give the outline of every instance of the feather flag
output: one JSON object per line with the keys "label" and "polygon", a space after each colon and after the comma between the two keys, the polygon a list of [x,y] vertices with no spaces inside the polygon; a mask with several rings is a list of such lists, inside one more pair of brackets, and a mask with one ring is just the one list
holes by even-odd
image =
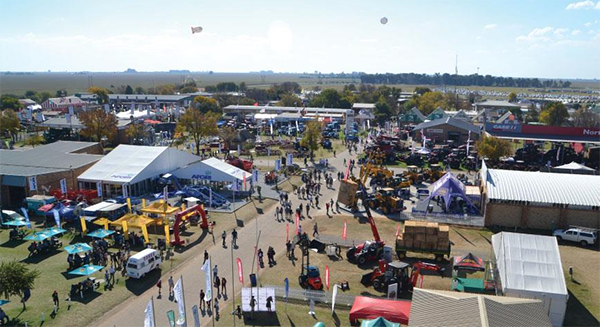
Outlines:
{"label": "feather flag", "polygon": [[206,289],[204,300],[208,301],[212,299],[212,281],[211,266],[211,262],[210,257],[204,264],[201,268],[205,275],[205,279]]}
{"label": "feather flag", "polygon": [[342,239],[345,240],[347,239],[347,221],[345,220],[344,222],[342,235]]}
{"label": "feather flag", "polygon": [[144,323],[144,327],[155,327],[154,313],[154,309],[153,298],[151,298],[146,307],[144,311],[145,315]]}
{"label": "feather flag", "polygon": [[296,234],[299,234],[299,213],[297,213],[295,218],[296,230]]}
{"label": "feather flag", "polygon": [[289,223],[286,223],[286,244],[289,240]]}
{"label": "feather flag", "polygon": [[183,290],[183,286],[181,276],[176,283],[174,288],[173,289],[174,297],[177,302],[178,309],[179,313],[179,319],[177,320],[177,324],[183,326],[181,327],[186,327],[187,325],[185,309],[184,295]]}
{"label": "feather flag", "polygon": [[243,273],[243,269],[242,262],[240,258],[237,258],[237,260],[238,276],[240,284],[242,284],[243,286],[244,280]]}
{"label": "feather flag", "polygon": [[326,265],[325,270],[325,284],[328,291],[329,289],[330,274],[330,270],[328,266],[328,265]]}

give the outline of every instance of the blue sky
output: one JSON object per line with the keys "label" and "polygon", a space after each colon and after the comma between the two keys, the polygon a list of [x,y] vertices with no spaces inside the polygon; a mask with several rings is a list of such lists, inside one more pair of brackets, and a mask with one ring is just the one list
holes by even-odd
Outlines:
{"label": "blue sky", "polygon": [[[0,71],[120,71],[130,68],[145,71],[180,69],[232,72],[271,70],[279,72],[338,72],[345,71],[386,72],[453,73],[457,53],[459,74],[476,73],[478,66],[480,74],[526,77],[600,78],[600,1],[524,0],[458,0],[454,1],[398,0],[343,1],[333,0],[272,1],[248,0],[213,1],[195,0],[186,1],[122,0],[83,1],[69,0],[0,0]],[[190,26],[203,26],[203,33],[191,35]],[[379,23],[382,17],[389,18],[386,26]]]}

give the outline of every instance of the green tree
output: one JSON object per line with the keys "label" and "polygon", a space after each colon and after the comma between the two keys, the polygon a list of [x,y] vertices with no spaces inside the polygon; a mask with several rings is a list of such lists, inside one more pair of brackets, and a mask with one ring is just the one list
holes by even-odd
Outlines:
{"label": "green tree", "polygon": [[512,103],[517,102],[517,94],[514,92],[510,92],[508,96],[508,101]]}
{"label": "green tree", "polygon": [[39,102],[40,104],[44,102],[50,98],[51,98],[51,94],[48,92],[40,92],[38,95]]}
{"label": "green tree", "polygon": [[2,110],[11,109],[17,111],[21,108],[22,108],[22,105],[18,102],[18,98],[16,96],[8,95],[2,95],[0,98],[0,109]]}
{"label": "green tree", "polygon": [[55,94],[55,97],[63,97],[67,96],[68,93],[67,92],[65,89],[59,89],[61,90],[57,90]]}
{"label": "green tree", "polygon": [[95,86],[91,86],[93,87],[88,88],[88,92],[89,92],[96,95],[98,99],[98,103],[101,104],[105,104],[109,102],[109,98],[108,94],[109,94],[108,90],[104,88]]}
{"label": "green tree", "polygon": [[153,88],[149,88],[148,91],[149,94],[170,95],[176,94],[175,93],[175,85],[169,84],[165,85],[159,85]]}
{"label": "green tree", "polygon": [[347,108],[347,109],[351,108],[351,104],[347,98],[343,98],[337,90],[333,89],[325,89],[318,95],[310,101],[309,105],[312,107],[340,108]]}
{"label": "green tree", "polygon": [[391,118],[393,114],[390,105],[385,100],[382,95],[376,104],[374,112],[374,114],[375,118],[381,127],[382,126],[384,125],[386,121],[390,121]]}
{"label": "green tree", "polygon": [[508,156],[512,154],[512,150],[511,146],[510,141],[491,136],[486,136],[482,135],[482,137],[475,145],[479,156],[486,157],[492,161],[497,162],[501,156],[502,157]]}
{"label": "green tree", "polygon": [[589,110],[584,106],[573,113],[573,125],[579,127],[600,127],[600,116],[597,114]]}
{"label": "green tree", "polygon": [[246,82],[240,82],[239,87],[239,91],[244,92],[248,89],[247,88]]}
{"label": "green tree", "polygon": [[206,137],[218,135],[219,131],[217,124],[219,114],[210,111],[205,113],[196,108],[188,108],[184,114],[181,117],[177,125],[176,131],[182,140],[191,138],[195,144],[196,150],[196,154],[200,155],[200,141]]}
{"label": "green tree", "polygon": [[181,94],[192,93],[198,92],[198,88],[190,85],[191,86],[186,86],[180,89],[179,91]]}
{"label": "green tree", "polygon": [[320,142],[322,134],[322,127],[321,123],[316,120],[311,120],[306,123],[306,127],[303,138],[301,140],[301,145],[309,149],[310,151],[311,160],[313,159],[314,151],[318,149]]}
{"label": "green tree", "polygon": [[435,92],[427,92],[421,96],[416,99],[418,104],[417,107],[424,115],[428,115],[432,112],[439,107],[446,108],[447,104],[445,99],[443,93],[437,91]]}
{"label": "green tree", "polygon": [[125,94],[134,94],[134,90],[133,89],[130,85],[126,85],[125,92]]}
{"label": "green tree", "polygon": [[292,94],[283,94],[279,102],[277,104],[278,106],[291,107],[301,107],[302,105],[302,100],[298,97]]}
{"label": "green tree", "polygon": [[432,92],[432,90],[430,88],[426,87],[415,87],[415,88],[414,92],[418,95],[420,96],[426,94],[424,93]]}
{"label": "green tree", "polygon": [[139,140],[144,138],[147,136],[146,129],[143,123],[133,123],[128,126],[126,133],[127,137],[129,137],[131,144],[140,144]]}
{"label": "green tree", "polygon": [[200,110],[200,112],[204,113],[211,112],[220,113],[221,111],[217,102],[215,99],[209,98],[202,96],[196,96],[193,100],[192,104],[193,108]]}
{"label": "green tree", "polygon": [[139,94],[137,95],[143,94],[147,94],[147,92],[143,87],[139,86],[138,85],[135,89],[135,94]]}
{"label": "green tree", "polygon": [[529,123],[530,122],[538,122],[539,120],[539,112],[537,109],[535,104],[531,104],[528,109],[527,113],[525,116],[525,122]]}
{"label": "green tree", "polygon": [[0,114],[0,132],[4,134],[5,133],[10,136],[11,140],[16,143],[17,136],[20,129],[20,122],[18,118],[16,113],[11,109],[5,109]]}
{"label": "green tree", "polygon": [[541,122],[547,125],[554,126],[560,126],[564,124],[569,117],[569,114],[564,104],[557,102],[552,102],[545,107],[540,114],[539,118],[540,122]]}
{"label": "green tree", "polygon": [[[233,143],[237,137],[238,133],[236,129],[232,127],[226,127],[219,129],[219,134],[220,138],[224,141],[225,148],[232,150]],[[240,155],[242,154],[238,154],[238,156]]]}
{"label": "green tree", "polygon": [[238,86],[233,82],[221,82],[216,85],[216,88],[217,92],[237,92],[238,90]]}
{"label": "green tree", "polygon": [[26,139],[25,140],[23,143],[24,145],[29,146],[35,147],[36,146],[45,143],[45,140],[43,136],[39,134],[34,134],[36,135],[32,135]]}
{"label": "green tree", "polygon": [[106,113],[106,111],[98,108],[99,109],[90,109],[80,113],[78,118],[84,127],[81,132],[84,137],[88,137],[100,143],[105,136],[109,141],[113,139],[117,132],[117,119],[112,113]]}
{"label": "green tree", "polygon": [[23,305],[23,309],[26,309],[26,304],[22,300],[26,289],[34,289],[35,285],[35,280],[40,276],[40,272],[36,270],[30,270],[27,265],[13,260],[14,261],[5,261],[0,264],[0,294],[8,300],[11,296],[19,296]]}

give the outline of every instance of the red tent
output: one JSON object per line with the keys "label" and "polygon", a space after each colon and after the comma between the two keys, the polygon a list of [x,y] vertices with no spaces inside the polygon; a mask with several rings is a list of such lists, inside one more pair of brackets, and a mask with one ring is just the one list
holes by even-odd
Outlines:
{"label": "red tent", "polygon": [[455,256],[453,259],[453,268],[456,270],[482,271],[485,271],[485,267],[484,263],[482,259],[476,256],[471,253],[466,254],[468,255],[462,256]]}
{"label": "red tent", "polygon": [[357,296],[350,312],[349,316],[351,322],[356,321],[359,319],[374,319],[380,317],[382,317],[389,321],[400,323],[404,325],[408,325],[411,306],[411,301],[395,300],[390,300]]}

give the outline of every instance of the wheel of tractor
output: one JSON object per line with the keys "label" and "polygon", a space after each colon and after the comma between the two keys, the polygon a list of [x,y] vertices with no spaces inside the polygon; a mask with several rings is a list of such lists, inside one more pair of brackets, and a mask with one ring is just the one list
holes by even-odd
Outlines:
{"label": "wheel of tractor", "polygon": [[399,259],[401,260],[406,258],[406,252],[401,252],[397,253]]}
{"label": "wheel of tractor", "polygon": [[363,265],[366,263],[366,259],[365,256],[359,256],[358,259],[358,263],[359,265]]}
{"label": "wheel of tractor", "polygon": [[351,261],[355,260],[355,249],[349,249],[346,256],[349,261]]}
{"label": "wheel of tractor", "polygon": [[444,257],[442,256],[444,255],[436,255],[435,258],[436,262],[440,263],[441,262],[442,262]]}
{"label": "wheel of tractor", "polygon": [[381,283],[379,279],[377,279],[373,281],[373,285],[374,289],[380,289],[381,285]]}

